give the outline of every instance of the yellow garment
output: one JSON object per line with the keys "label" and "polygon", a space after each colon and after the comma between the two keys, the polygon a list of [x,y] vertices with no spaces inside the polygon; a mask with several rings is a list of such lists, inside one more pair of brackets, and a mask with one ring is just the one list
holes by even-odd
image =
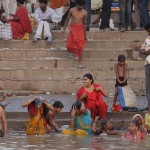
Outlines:
{"label": "yellow garment", "polygon": [[79,129],[78,129],[74,131],[74,130],[65,129],[62,131],[62,135],[72,135],[83,136],[87,136],[89,134],[83,130]]}
{"label": "yellow garment", "polygon": [[29,40],[29,33],[25,33],[23,37],[22,36],[22,40]]}
{"label": "yellow garment", "polygon": [[46,118],[42,117],[41,112],[43,113],[43,107],[42,105],[39,109],[38,107],[37,113],[34,117],[28,120],[26,127],[26,134],[29,135],[41,135],[45,134],[45,119]]}
{"label": "yellow garment", "polygon": [[145,123],[148,127],[149,131],[150,129],[150,114],[148,113],[146,113],[145,116]]}

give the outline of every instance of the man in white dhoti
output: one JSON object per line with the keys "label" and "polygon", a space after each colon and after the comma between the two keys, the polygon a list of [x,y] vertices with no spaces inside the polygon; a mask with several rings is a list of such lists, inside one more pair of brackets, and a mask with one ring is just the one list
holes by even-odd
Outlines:
{"label": "man in white dhoti", "polygon": [[54,10],[48,7],[47,6],[47,2],[48,4],[47,0],[39,0],[40,6],[40,7],[36,9],[35,13],[35,17],[37,24],[38,22],[38,26],[36,32],[36,33],[33,40],[35,42],[39,39],[41,39],[42,33],[43,31],[44,33],[44,39],[48,41],[46,42],[50,42],[48,43],[52,42],[52,36],[50,30],[50,23],[51,21],[56,22],[57,22],[56,17]]}

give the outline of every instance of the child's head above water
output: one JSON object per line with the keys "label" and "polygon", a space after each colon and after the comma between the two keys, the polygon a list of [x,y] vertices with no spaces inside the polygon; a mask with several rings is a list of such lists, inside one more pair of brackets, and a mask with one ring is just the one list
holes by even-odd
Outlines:
{"label": "child's head above water", "polygon": [[110,121],[111,120],[103,119],[101,122],[101,128],[104,130],[111,130],[112,129],[112,125]]}
{"label": "child's head above water", "polygon": [[128,131],[132,134],[135,133],[138,129],[138,123],[136,121],[132,120],[132,122],[131,120],[128,127]]}

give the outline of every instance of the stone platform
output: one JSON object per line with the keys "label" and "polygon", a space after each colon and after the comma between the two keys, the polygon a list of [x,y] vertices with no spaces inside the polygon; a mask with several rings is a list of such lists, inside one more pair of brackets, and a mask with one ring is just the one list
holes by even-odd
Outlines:
{"label": "stone platform", "polygon": [[[57,116],[56,121],[60,126],[63,125],[69,124],[69,120],[70,114],[69,114],[71,106],[76,99],[76,95],[73,93],[71,94],[41,94],[35,95],[35,94],[28,96],[17,96],[7,97],[3,104],[5,104],[9,102],[11,102],[6,108],[5,110],[8,123],[8,125],[9,131],[16,130],[16,131],[20,131],[25,130],[25,127],[26,121],[28,117],[27,108],[22,108],[21,105],[23,102],[35,96],[41,96],[43,97],[52,104],[56,100],[60,100],[64,105],[64,107],[61,113]],[[129,112],[113,113],[112,114],[111,109],[113,97],[110,96],[110,97],[103,99],[107,102],[108,106],[108,116],[116,128],[117,127],[123,129],[127,127],[128,121],[130,121],[130,120],[135,113],[139,113],[143,115],[144,117],[145,112]],[[142,96],[143,97],[137,97],[138,108],[144,108],[147,106],[147,102],[146,97]]]}

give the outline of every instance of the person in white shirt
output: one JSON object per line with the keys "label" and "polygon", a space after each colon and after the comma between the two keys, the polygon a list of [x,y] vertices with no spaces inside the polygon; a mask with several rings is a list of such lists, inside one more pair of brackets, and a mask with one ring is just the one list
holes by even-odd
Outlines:
{"label": "person in white shirt", "polygon": [[146,81],[145,85],[146,83],[146,95],[148,102],[148,106],[150,106],[150,23],[148,23],[145,27],[146,32],[147,30],[148,36],[145,41],[140,50],[142,53],[146,55],[145,62],[145,69]]}
{"label": "person in white shirt", "polygon": [[39,0],[40,5],[39,8],[36,9],[35,13],[35,17],[36,21],[38,24],[35,36],[34,35],[33,41],[35,42],[39,39],[41,39],[42,33],[43,31],[44,35],[44,39],[48,41],[46,42],[50,42],[48,43],[52,42],[52,36],[50,30],[50,23],[51,21],[56,22],[56,15],[54,11],[55,10],[50,9],[52,8],[47,7],[47,2],[48,4],[47,0]]}

